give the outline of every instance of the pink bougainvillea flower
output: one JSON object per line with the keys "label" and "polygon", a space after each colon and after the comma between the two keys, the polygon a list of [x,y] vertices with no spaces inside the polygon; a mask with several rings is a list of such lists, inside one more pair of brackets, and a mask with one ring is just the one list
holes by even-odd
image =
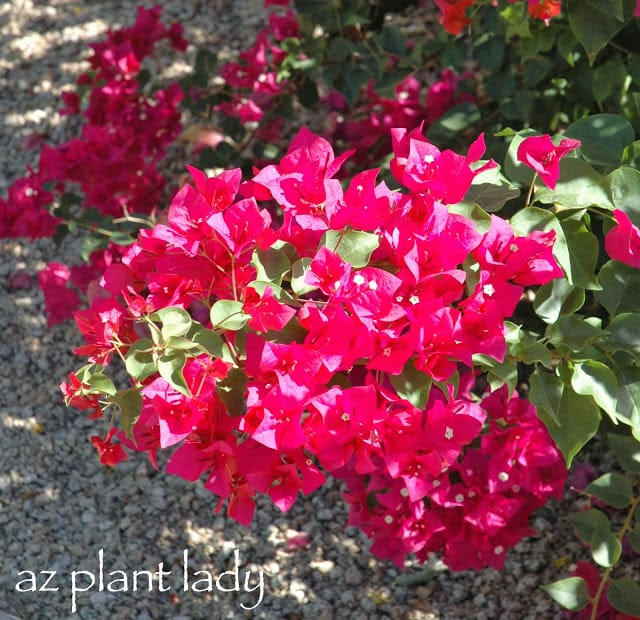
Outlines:
{"label": "pink bougainvillea flower", "polygon": [[608,255],[613,259],[635,268],[640,268],[640,229],[632,223],[628,216],[622,210],[616,209],[613,212],[617,225],[613,227],[605,237],[605,249]]}
{"label": "pink bougainvillea flower", "polygon": [[104,440],[99,436],[91,436],[91,443],[98,451],[101,464],[111,467],[115,467],[116,464],[120,462],[128,459],[128,456],[120,444],[116,444],[112,443],[112,439],[118,430],[114,427],[109,432],[107,436]]}
{"label": "pink bougainvillea flower", "polygon": [[561,4],[561,0],[528,0],[528,14],[532,17],[534,17],[543,21],[548,25],[551,18],[558,16],[561,12],[562,7]]}
{"label": "pink bougainvillea flower", "polygon": [[559,145],[555,145],[548,134],[540,136],[533,136],[525,138],[518,147],[517,156],[518,161],[524,164],[536,172],[546,186],[553,190],[557,182],[559,175],[559,162],[562,157],[569,152],[581,146],[580,141],[567,138],[562,140]]}
{"label": "pink bougainvillea flower", "polygon": [[440,22],[448,33],[456,35],[461,33],[466,26],[471,24],[471,20],[466,15],[466,9],[472,6],[474,0],[434,0],[441,12]]}

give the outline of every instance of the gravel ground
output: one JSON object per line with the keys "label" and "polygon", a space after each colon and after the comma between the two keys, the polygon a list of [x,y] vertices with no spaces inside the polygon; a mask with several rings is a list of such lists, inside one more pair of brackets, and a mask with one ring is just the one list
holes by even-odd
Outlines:
{"label": "gravel ground", "polygon": [[[96,423],[62,405],[58,384],[79,363],[70,350],[81,342],[72,324],[47,329],[35,273],[48,261],[74,254],[72,241],[55,252],[47,240],[34,243],[0,240],[0,589],[0,620],[5,612],[24,620],[75,618],[90,619],[114,618],[126,620],[266,618],[450,620],[539,619],[563,617],[538,586],[567,575],[568,565],[585,554],[562,517],[573,505],[573,495],[540,511],[533,522],[540,535],[522,542],[509,554],[505,570],[453,574],[435,562],[426,570],[411,564],[403,574],[390,564],[376,561],[367,552],[367,542],[360,532],[344,527],[346,515],[339,488],[329,485],[311,498],[300,499],[288,515],[261,501],[253,524],[248,530],[212,512],[216,500],[204,488],[152,471],[142,454],[110,471],[100,466],[88,438],[98,431]],[[6,186],[37,159],[37,152],[22,149],[25,137],[38,132],[53,144],[66,138],[73,129],[57,115],[59,92],[72,84],[88,52],[87,45],[108,28],[132,23],[136,3],[123,0],[0,0],[0,195],[6,195]],[[263,18],[259,0],[218,1],[170,0],[163,3],[164,15],[184,22],[188,40],[211,43],[224,55],[247,43]],[[31,277],[29,286],[15,290],[8,278],[21,270]],[[287,543],[303,532],[309,537],[306,546],[289,549]],[[172,65],[169,72],[178,76],[189,64]],[[34,577],[39,591],[28,592]],[[233,581],[238,566],[240,581]]]}

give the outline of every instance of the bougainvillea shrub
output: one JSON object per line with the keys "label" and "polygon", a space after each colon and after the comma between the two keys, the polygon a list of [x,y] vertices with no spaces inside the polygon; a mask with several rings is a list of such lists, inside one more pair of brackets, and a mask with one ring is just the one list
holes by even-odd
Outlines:
{"label": "bougainvillea shrub", "polygon": [[[92,438],[104,464],[113,465],[133,450],[147,452],[155,466],[158,449],[173,449],[166,470],[193,482],[202,477],[231,517],[246,525],[251,521],[256,493],[268,494],[280,509],[289,510],[299,492],[311,493],[330,475],[346,480],[351,524],[360,526],[373,540],[372,551],[401,565],[410,552],[425,560],[429,552],[440,551],[453,570],[503,565],[506,550],[532,531],[527,522],[532,511],[562,493],[567,467],[531,403],[506,389],[477,389],[473,355],[482,354],[502,362],[506,351],[504,320],[514,311],[526,287],[542,285],[563,274],[552,254],[554,231],[518,236],[506,221],[494,215],[482,225],[446,208],[461,201],[476,176],[496,166],[493,161],[480,162],[485,147],[481,135],[464,155],[439,150],[417,131],[393,130],[394,157],[390,167],[402,191],[377,182],[377,169],[357,173],[344,188],[335,177],[348,155],[336,157],[328,141],[304,129],[295,137],[285,157],[243,183],[238,169],[211,178],[192,168],[193,183],[177,192],[165,223],[141,232],[121,261],[105,269],[100,292],[89,309],[75,314],[87,344],[76,350],[91,362],[62,386],[68,401],[110,421],[104,437]],[[123,361],[133,380],[132,387],[117,392],[103,371],[115,359]]]}

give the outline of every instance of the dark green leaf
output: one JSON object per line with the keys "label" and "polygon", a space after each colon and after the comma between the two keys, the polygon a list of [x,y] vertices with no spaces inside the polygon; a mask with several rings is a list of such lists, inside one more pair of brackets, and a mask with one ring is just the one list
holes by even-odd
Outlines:
{"label": "dark green leaf", "polygon": [[640,617],[640,585],[635,581],[628,577],[623,577],[618,579],[611,579],[607,593],[608,600],[617,611],[628,614],[635,617]]}
{"label": "dark green leaf", "polygon": [[481,354],[474,354],[473,358],[474,364],[478,364],[482,369],[487,371],[487,380],[493,392],[506,383],[510,394],[513,391],[517,383],[518,375],[517,365],[515,361],[506,357],[502,363],[489,356]]}
{"label": "dark green leaf", "polygon": [[608,436],[610,446],[616,458],[624,470],[630,473],[640,474],[640,441],[637,440],[630,436],[622,435],[614,433],[609,433]]}
{"label": "dark green leaf", "polygon": [[400,56],[406,52],[407,44],[407,37],[403,30],[397,26],[385,24],[381,36],[381,43],[384,50]]}
{"label": "dark green leaf", "polygon": [[613,318],[607,327],[608,335],[605,339],[601,340],[602,347],[609,351],[625,351],[640,355],[640,314],[631,312],[619,314]]}
{"label": "dark green leaf", "polygon": [[587,162],[596,165],[616,166],[620,164],[624,149],[634,141],[635,133],[632,125],[624,117],[613,114],[597,114],[583,118],[570,125],[564,135],[581,141],[580,152]]}
{"label": "dark green leaf", "polygon": [[611,531],[611,524],[609,519],[601,510],[590,508],[586,510],[569,514],[568,519],[575,528],[578,535],[585,544],[589,545],[596,531],[600,530]]}
{"label": "dark green leaf", "polygon": [[459,134],[471,128],[480,121],[481,117],[480,111],[476,105],[469,103],[462,103],[454,106],[432,124],[427,133],[430,140],[437,144],[442,144],[455,137]]}
{"label": "dark green leaf", "polygon": [[604,12],[586,0],[567,0],[567,9],[570,27],[587,52],[589,58],[592,63],[598,53],[617,33],[621,28],[623,24],[614,16]]}
{"label": "dark green leaf", "polygon": [[530,379],[530,392],[529,396],[532,403],[537,407],[540,412],[543,412],[557,424],[559,423],[558,413],[560,408],[560,403],[564,388],[562,382],[554,375],[536,368]]}
{"label": "dark green leaf", "polygon": [[623,367],[619,369],[620,378],[617,399],[618,406],[617,411],[618,418],[631,426],[633,435],[636,440],[640,442],[640,368],[636,367]]}
{"label": "dark green leaf", "polygon": [[547,416],[546,410],[539,410],[539,414],[564,457],[568,468],[574,457],[595,434],[598,430],[600,422],[600,411],[591,398],[586,397],[576,394],[571,388],[565,387],[562,392],[557,417],[557,422]]}
{"label": "dark green leaf", "polygon": [[573,315],[560,316],[556,323],[550,326],[547,331],[548,340],[557,347],[564,345],[573,351],[579,351],[588,344],[601,340],[606,336],[606,332],[599,327],[599,319],[594,317],[584,318]]}
{"label": "dark green leaf", "polygon": [[536,187],[535,200],[544,204],[559,204],[568,209],[583,209],[595,206],[609,210],[613,210],[613,204],[609,195],[609,185],[605,177],[595,171],[591,165],[581,159],[566,157],[560,161],[560,175],[554,191],[540,184]]}
{"label": "dark green leaf", "polygon": [[327,53],[327,57],[330,61],[337,62],[341,62],[345,60],[355,51],[355,47],[351,41],[343,37],[337,37],[332,39],[329,45]]}
{"label": "dark green leaf", "polygon": [[603,265],[598,275],[598,280],[603,290],[595,292],[595,298],[609,313],[612,317],[616,315],[630,312],[640,308],[640,270],[631,267],[617,261],[611,260]]}
{"label": "dark green leaf", "polygon": [[627,534],[627,538],[632,548],[636,553],[640,554],[640,526],[636,526],[634,529],[630,530]]}
{"label": "dark green leaf", "polygon": [[595,8],[607,14],[611,15],[621,22],[625,20],[622,0],[585,0]]}
{"label": "dark green leaf", "polygon": [[586,487],[585,492],[595,496],[599,499],[607,504],[616,508],[624,508],[630,505],[633,500],[634,496],[633,488],[631,480],[625,476],[616,472],[611,472],[601,476],[595,480]]}
{"label": "dark green leaf", "polygon": [[595,401],[609,416],[613,422],[617,424],[616,412],[617,404],[617,396],[618,384],[616,376],[610,368],[601,362],[593,360],[588,360],[574,365],[571,384],[576,393],[586,396],[591,396]]}
{"label": "dark green leaf", "polygon": [[584,305],[585,299],[585,291],[570,284],[566,278],[558,278],[549,283],[542,286],[535,292],[535,298],[533,306],[536,313],[544,322],[551,324],[557,321],[560,315],[569,315],[575,313]]}

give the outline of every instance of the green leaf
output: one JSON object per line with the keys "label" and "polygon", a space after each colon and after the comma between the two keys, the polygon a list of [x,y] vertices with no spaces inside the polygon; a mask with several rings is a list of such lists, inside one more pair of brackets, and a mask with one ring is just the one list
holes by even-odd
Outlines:
{"label": "green leaf", "polygon": [[613,451],[616,458],[624,470],[630,473],[640,474],[640,442],[632,437],[615,433],[609,433],[608,436],[610,446]]}
{"label": "green leaf", "polygon": [[199,345],[210,355],[215,358],[222,358],[224,353],[224,349],[226,346],[222,338],[212,330],[203,328],[195,333],[193,337],[193,342]]}
{"label": "green leaf", "polygon": [[568,468],[573,459],[590,439],[595,435],[598,430],[600,422],[600,412],[592,399],[575,393],[572,389],[565,387],[562,392],[556,422],[548,417],[545,410],[540,410],[539,414],[564,457]]}
{"label": "green leaf", "polygon": [[624,21],[625,17],[624,18],[623,4],[622,0],[585,0],[595,8],[614,17],[619,21]]}
{"label": "green leaf", "polygon": [[577,288],[569,283],[566,278],[557,278],[551,282],[540,287],[535,293],[535,298],[533,306],[535,313],[546,323],[551,324],[556,322],[560,315],[569,315],[578,311],[585,304],[585,292],[583,288]]}
{"label": "green leaf", "polygon": [[384,28],[383,28],[380,41],[383,48],[387,51],[400,56],[404,54],[407,50],[407,36],[402,29],[396,26],[385,24]]}
{"label": "green leaf", "polygon": [[627,534],[627,538],[632,548],[636,553],[640,553],[640,526],[636,526],[634,529],[630,530]]}
{"label": "green leaf", "polygon": [[616,417],[618,384],[616,376],[610,368],[603,363],[593,360],[589,360],[575,364],[571,380],[571,385],[576,393],[586,396],[591,396],[595,401],[609,416],[616,425],[618,422]]}
{"label": "green leaf", "polygon": [[284,275],[291,269],[291,265],[287,256],[284,250],[271,247],[265,250],[257,248],[254,253],[252,262],[256,268],[256,280],[265,281],[281,285]]}
{"label": "green leaf", "polygon": [[323,237],[322,244],[332,251],[336,253],[346,262],[357,268],[364,267],[369,263],[370,257],[374,250],[378,247],[380,240],[376,234],[355,230],[338,231],[334,230],[328,230]]}
{"label": "green leaf", "polygon": [[640,270],[631,267],[617,261],[611,260],[604,264],[598,274],[598,280],[603,289],[595,292],[595,300],[604,307],[612,317],[616,315],[630,312],[640,308]]}
{"label": "green leaf", "polygon": [[88,382],[91,392],[96,392],[112,396],[118,391],[110,378],[101,372],[95,372],[88,376]]}
{"label": "green leaf", "polygon": [[581,141],[580,153],[588,163],[595,165],[616,166],[620,164],[625,148],[635,140],[635,132],[632,125],[624,117],[613,114],[596,114],[581,119],[570,125],[564,135]]}
{"label": "green leaf", "polygon": [[593,537],[596,532],[600,530],[607,531],[611,531],[611,524],[609,518],[600,510],[591,508],[586,510],[569,514],[568,519],[575,529],[578,535],[586,545],[590,545]]}
{"label": "green leaf", "polygon": [[232,331],[237,331],[243,328],[250,318],[250,315],[243,312],[243,305],[241,301],[229,300],[218,300],[213,305],[210,312],[210,318],[213,326],[219,328]]}
{"label": "green leaf", "polygon": [[143,381],[157,371],[157,366],[154,359],[152,351],[154,347],[152,340],[148,338],[144,338],[137,341],[130,347],[125,360],[125,367],[129,375],[139,381]]}
{"label": "green leaf", "polygon": [[552,361],[550,352],[544,343],[538,340],[538,335],[521,328],[523,327],[505,320],[505,328],[507,328],[507,332],[505,337],[509,355],[515,360],[529,365],[533,365],[539,363],[550,369],[552,368]]}
{"label": "green leaf", "polygon": [[183,369],[186,361],[186,357],[184,353],[180,351],[174,350],[164,354],[157,360],[158,370],[161,376],[173,387],[178,391],[186,396],[190,396],[189,390],[183,375]]}
{"label": "green leaf", "polygon": [[493,392],[506,383],[510,394],[513,391],[517,383],[518,377],[518,372],[517,365],[515,361],[506,357],[502,363],[487,355],[481,354],[473,354],[473,363],[480,365],[482,369],[487,371],[487,379]]}
{"label": "green leaf", "polygon": [[192,323],[192,318],[186,310],[178,307],[167,307],[157,311],[150,315],[151,320],[163,322],[161,330],[162,336],[165,341],[170,337],[179,336],[184,336],[190,330]]}
{"label": "green leaf", "polygon": [[585,608],[589,601],[589,591],[586,582],[580,577],[570,577],[541,587],[553,600],[563,607],[572,611],[579,611]]}
{"label": "green leaf", "polygon": [[603,103],[611,97],[619,97],[624,83],[627,76],[627,70],[622,59],[618,56],[594,68],[594,85],[593,94],[594,98],[601,108]]}
{"label": "green leaf", "polygon": [[470,201],[478,205],[487,212],[494,212],[500,210],[504,205],[508,201],[519,196],[521,192],[518,188],[510,183],[507,178],[502,175],[498,168],[492,168],[482,172],[475,177],[465,196],[465,201]]}
{"label": "green leaf", "polygon": [[216,387],[217,394],[224,405],[229,415],[233,417],[243,415],[246,411],[246,405],[245,390],[247,382],[247,376],[239,369],[233,366],[225,379],[217,382]]}
{"label": "green leaf", "polygon": [[310,268],[312,259],[308,257],[303,257],[292,264],[291,288],[296,295],[300,296],[317,289],[315,285],[310,285],[305,282],[305,277]]}
{"label": "green leaf", "polygon": [[616,35],[623,25],[616,17],[600,10],[585,0],[567,0],[567,9],[570,27],[587,52],[591,65],[599,51]]}
{"label": "green leaf", "polygon": [[581,159],[566,157],[560,161],[560,176],[556,185],[555,189],[551,190],[540,182],[536,185],[535,200],[544,204],[558,204],[568,209],[582,209],[594,206],[610,210],[614,209],[609,193],[609,184],[603,175],[599,174],[590,164]]}
{"label": "green leaf", "polygon": [[540,413],[545,413],[555,424],[559,424],[559,419],[558,414],[564,387],[563,383],[554,375],[536,368],[530,379],[530,392],[529,396],[531,401],[537,408]]}
{"label": "green leaf", "polygon": [[500,104],[500,108],[503,116],[507,119],[512,120],[525,121],[531,117],[531,113],[536,103],[536,99],[537,95],[536,91],[526,89],[516,92],[513,97],[503,100]]}
{"label": "green leaf", "polygon": [[566,316],[561,316],[556,323],[550,326],[547,330],[547,335],[550,342],[557,347],[563,346],[568,347],[571,351],[578,352],[587,345],[597,341],[601,341],[608,334],[598,326],[599,319],[592,317],[588,319],[574,315],[568,315]]}
{"label": "green leaf", "polygon": [[489,71],[497,71],[500,67],[504,59],[506,48],[504,40],[500,37],[496,36],[487,36],[485,35],[476,40],[475,55],[482,67]]}
{"label": "green leaf", "polygon": [[358,99],[363,89],[374,75],[367,69],[358,66],[352,67],[348,66],[344,69],[342,77],[343,81],[341,89],[338,84],[334,84],[342,93],[345,97],[349,106],[353,107]]}
{"label": "green leaf", "polygon": [[640,354],[640,314],[630,312],[628,313],[619,314],[613,318],[607,327],[608,335],[605,339],[601,340],[601,345],[605,350],[612,351],[625,351]]}
{"label": "green leaf", "polygon": [[635,581],[628,577],[623,577],[618,579],[611,579],[607,593],[607,597],[609,602],[617,611],[631,615],[640,617],[640,585]]}
{"label": "green leaf", "polygon": [[133,427],[139,418],[142,407],[142,396],[137,388],[131,388],[129,389],[120,391],[111,397],[110,402],[116,404],[120,410],[120,419],[121,425],[127,437],[133,440]]}
{"label": "green leaf", "polygon": [[614,207],[624,211],[636,225],[640,225],[640,171],[627,166],[622,166],[609,174],[607,178],[609,185]]}
{"label": "green leaf", "polygon": [[593,495],[605,503],[616,508],[624,508],[630,505],[634,497],[633,486],[631,480],[627,477],[616,472],[610,472],[601,476],[588,485],[584,491],[588,494]]}
{"label": "green leaf", "polygon": [[633,435],[637,441],[640,441],[640,368],[636,367],[623,367],[619,369],[620,378],[617,399],[618,406],[617,411],[618,419],[630,425]]}
{"label": "green leaf", "polygon": [[591,539],[591,553],[594,560],[598,565],[607,568],[613,566],[620,558],[622,547],[621,543],[613,532],[609,530],[597,529],[594,533]]}
{"label": "green leaf", "polygon": [[337,37],[332,39],[327,50],[327,58],[331,61],[336,62],[340,62],[344,61],[355,51],[355,47],[353,43],[344,37]]}
{"label": "green leaf", "polygon": [[476,104],[466,103],[456,105],[451,108],[442,116],[433,122],[427,133],[427,137],[433,142],[437,144],[443,144],[456,137],[461,133],[474,127],[481,119],[481,114]]}
{"label": "green leaf", "polygon": [[595,235],[588,231],[583,222],[572,219],[564,219],[561,223],[565,234],[570,258],[572,282],[575,286],[590,290],[600,290],[601,286],[597,279],[595,272],[599,248],[598,240]]}
{"label": "green leaf", "polygon": [[427,375],[421,371],[417,370],[412,360],[409,360],[399,375],[389,375],[392,384],[400,397],[407,400],[419,409],[423,409],[427,401],[432,383],[432,379]]}
{"label": "green leaf", "polygon": [[192,339],[183,337],[175,336],[171,336],[166,340],[165,345],[166,345],[165,349],[167,352],[173,350],[179,350],[187,352],[192,352],[199,350],[199,346]]}

